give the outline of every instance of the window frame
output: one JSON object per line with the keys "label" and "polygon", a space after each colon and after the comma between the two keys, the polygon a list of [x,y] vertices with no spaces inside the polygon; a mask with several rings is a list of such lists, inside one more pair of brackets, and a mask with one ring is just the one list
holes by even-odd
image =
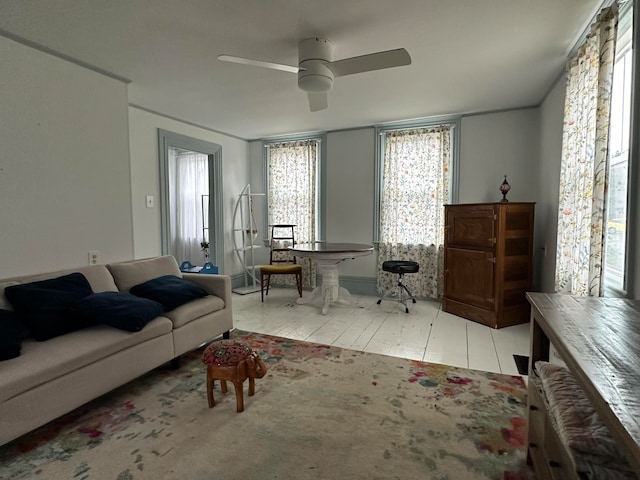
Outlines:
{"label": "window frame", "polygon": [[161,235],[161,251],[163,255],[169,254],[169,159],[168,148],[173,147],[193,151],[207,155],[209,166],[209,236],[208,241],[213,247],[210,251],[210,259],[223,273],[224,269],[224,253],[225,249],[224,238],[223,191],[222,145],[157,128],[158,142],[159,178]]}
{"label": "window frame", "polygon": [[640,297],[638,289],[637,259],[640,255],[640,245],[637,245],[638,231],[636,227],[639,221],[640,209],[636,207],[639,192],[638,185],[640,181],[640,134],[636,133],[640,120],[640,102],[635,94],[640,87],[640,0],[632,0],[633,11],[632,26],[633,30],[632,41],[633,54],[632,59],[631,119],[631,128],[629,152],[628,179],[627,232],[627,240],[625,270],[625,289],[627,298],[636,298]]}
{"label": "window frame", "polygon": [[[640,4],[639,0],[634,0],[621,5],[619,12],[619,26],[618,37],[620,37],[620,27],[626,25],[632,29],[631,40],[623,46],[623,50],[616,52],[615,62],[631,48],[631,71],[629,137],[627,168],[626,228],[625,237],[625,260],[623,268],[624,279],[622,289],[606,285],[606,259],[603,273],[604,287],[604,296],[615,298],[633,298],[637,276],[635,272],[637,253],[636,241],[637,233],[635,220],[638,213],[635,200],[638,194],[638,183],[640,144],[640,135],[634,133],[635,127],[640,119],[640,104],[634,92],[639,86],[639,79],[637,74],[639,65],[638,50],[640,44],[638,36],[640,25],[639,12]],[[605,221],[605,229],[609,220],[609,212],[607,211]],[[622,35],[629,35],[625,31]],[[628,10],[632,10],[630,16]]]}
{"label": "window frame", "polygon": [[443,125],[450,125],[452,129],[452,140],[451,144],[452,150],[450,182],[450,203],[457,203],[459,199],[459,177],[460,133],[461,115],[431,118],[408,121],[387,123],[375,126],[375,142],[374,153],[375,159],[374,176],[375,180],[374,189],[374,202],[373,243],[377,250],[380,241],[381,199],[381,193],[383,189],[384,153],[384,138],[387,133],[392,131],[425,128],[431,128]]}

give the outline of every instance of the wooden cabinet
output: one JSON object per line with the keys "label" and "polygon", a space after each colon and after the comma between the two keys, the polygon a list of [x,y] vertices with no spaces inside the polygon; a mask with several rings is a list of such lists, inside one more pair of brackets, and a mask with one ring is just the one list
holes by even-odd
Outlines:
{"label": "wooden cabinet", "polygon": [[496,328],[522,323],[529,322],[530,307],[524,294],[531,289],[534,215],[535,203],[507,202],[492,203],[445,205],[445,245],[443,311],[451,313]]}

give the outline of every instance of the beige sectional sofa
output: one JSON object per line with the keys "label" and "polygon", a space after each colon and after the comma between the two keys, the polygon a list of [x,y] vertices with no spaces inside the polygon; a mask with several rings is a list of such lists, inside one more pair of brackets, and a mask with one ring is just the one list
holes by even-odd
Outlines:
{"label": "beige sectional sofa", "polygon": [[131,332],[103,324],[90,326],[43,341],[26,338],[22,341],[20,356],[0,362],[0,444],[6,443],[141,375],[182,355],[221,335],[227,336],[232,327],[231,281],[229,276],[188,273],[181,273],[175,259],[170,256],[107,265],[90,266],[72,270],[0,280],[0,309],[11,310],[12,305],[5,296],[5,287],[55,278],[74,272],[82,273],[89,283],[93,292],[128,292],[131,287],[161,276],[173,275],[201,286],[208,295],[190,301],[154,318],[139,331]]}

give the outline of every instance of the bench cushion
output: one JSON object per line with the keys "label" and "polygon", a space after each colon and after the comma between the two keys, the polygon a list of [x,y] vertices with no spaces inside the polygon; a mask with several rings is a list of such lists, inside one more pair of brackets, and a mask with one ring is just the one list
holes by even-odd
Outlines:
{"label": "bench cushion", "polygon": [[619,476],[613,478],[622,478],[620,471],[630,471],[629,466],[607,427],[600,419],[592,404],[569,370],[562,366],[538,360],[535,365],[549,409],[549,413],[558,430],[558,435],[573,454],[578,470],[588,472],[604,466],[605,470],[617,472]]}

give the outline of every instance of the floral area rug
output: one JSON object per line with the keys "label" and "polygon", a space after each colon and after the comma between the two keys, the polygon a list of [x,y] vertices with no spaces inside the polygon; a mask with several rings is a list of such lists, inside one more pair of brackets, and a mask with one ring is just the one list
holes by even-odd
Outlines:
{"label": "floral area rug", "polygon": [[0,448],[0,477],[16,479],[233,479],[350,479],[521,480],[533,478],[526,464],[526,389],[522,378],[420,362],[235,330],[231,335],[258,351],[269,369],[265,377],[256,381],[256,394],[249,398],[245,381],[245,412],[237,413],[232,384],[227,395],[222,395],[218,382],[214,394],[217,406],[209,410],[206,395],[206,377],[199,350],[184,357],[180,369],[157,369],[27,435]]}

